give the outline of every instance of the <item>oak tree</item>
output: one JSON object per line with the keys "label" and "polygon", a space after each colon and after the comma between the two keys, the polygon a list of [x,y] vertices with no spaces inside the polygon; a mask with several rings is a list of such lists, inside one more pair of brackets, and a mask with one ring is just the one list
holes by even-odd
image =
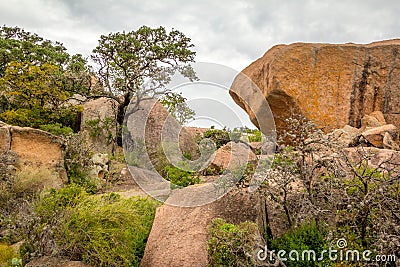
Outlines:
{"label": "oak tree", "polygon": [[[143,26],[136,31],[111,33],[100,37],[99,44],[93,51],[92,60],[98,64],[98,73],[108,97],[115,99],[119,104],[117,119],[119,125],[123,124],[126,109],[132,98],[136,98],[137,107],[141,100],[148,97],[152,97],[163,96],[168,90],[164,87],[170,80],[173,75],[178,71],[186,77],[193,78],[194,74],[189,64],[194,60],[195,53],[189,38],[179,31],[173,29],[168,32],[164,27],[152,28]],[[121,138],[119,137],[118,143],[121,144]]]}

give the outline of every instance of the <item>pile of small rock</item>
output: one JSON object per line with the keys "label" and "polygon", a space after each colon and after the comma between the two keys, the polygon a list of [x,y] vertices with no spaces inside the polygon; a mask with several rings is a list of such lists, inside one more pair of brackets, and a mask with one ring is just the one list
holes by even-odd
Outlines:
{"label": "pile of small rock", "polygon": [[332,133],[328,134],[329,137],[341,143],[346,147],[354,147],[359,145],[369,147],[374,147],[383,149],[400,150],[399,141],[399,129],[395,125],[391,124],[387,124],[383,115],[381,111],[375,111],[370,114],[363,117],[361,121],[361,128],[357,128],[347,125],[340,129],[335,129]]}

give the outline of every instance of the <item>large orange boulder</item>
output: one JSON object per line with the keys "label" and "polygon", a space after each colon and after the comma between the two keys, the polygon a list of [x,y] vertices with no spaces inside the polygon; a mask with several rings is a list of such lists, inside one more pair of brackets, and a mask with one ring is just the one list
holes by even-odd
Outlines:
{"label": "large orange boulder", "polygon": [[[382,41],[364,45],[350,43],[346,44],[324,44],[298,43],[287,45],[278,45],[272,48],[241,72],[246,75],[261,89],[269,104],[274,116],[278,132],[286,127],[285,119],[289,117],[294,113],[299,113],[305,116],[327,132],[348,125],[360,128],[362,117],[375,111],[381,111],[387,123],[400,127],[400,39]],[[250,99],[251,89],[245,86],[245,79],[238,76],[231,86],[230,93],[234,100],[238,104],[248,113],[254,124],[258,127],[258,123],[249,108],[252,104],[244,103],[243,99]]]}

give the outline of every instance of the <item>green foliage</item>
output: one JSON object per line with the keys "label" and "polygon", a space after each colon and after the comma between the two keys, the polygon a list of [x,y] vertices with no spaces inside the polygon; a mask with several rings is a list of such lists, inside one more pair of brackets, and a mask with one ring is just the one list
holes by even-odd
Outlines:
{"label": "green foliage", "polygon": [[187,170],[188,169],[183,166],[179,167],[171,166],[173,165],[168,165],[164,168],[165,178],[165,179],[169,181],[175,185],[184,187],[195,184],[200,183],[200,179],[194,172]]}
{"label": "green foliage", "polygon": [[0,216],[0,228],[1,230],[3,220],[8,223],[9,221],[9,216],[18,212],[19,207],[24,205],[24,203],[28,202],[38,197],[39,194],[44,190],[49,188],[58,187],[60,179],[59,174],[44,166],[28,165],[23,165],[14,171],[10,170],[6,165],[4,169],[8,172],[6,176],[1,174],[1,164],[7,164],[7,162],[0,158],[0,213],[5,216]]}
{"label": "green foliage", "polygon": [[232,129],[234,130],[229,131],[231,138],[233,141],[237,141],[242,140],[248,142],[261,142],[262,140],[262,134],[260,130],[256,129],[250,129],[246,127],[241,127],[237,128]]}
{"label": "green foliage", "polygon": [[64,126],[60,123],[53,123],[55,124],[50,124],[40,125],[39,127],[41,130],[49,132],[55,135],[62,136],[66,136],[73,133],[73,131],[70,127],[66,126]]}
{"label": "green foliage", "polygon": [[183,97],[182,94],[169,92],[164,95],[160,102],[163,106],[167,108],[168,111],[182,126],[190,120],[194,118],[195,112],[191,109],[189,107],[186,102],[186,98]]}
{"label": "green foliage", "polygon": [[0,31],[0,77],[3,76],[8,63],[15,61],[16,62],[29,62],[38,65],[45,62],[55,65],[60,66],[66,65],[70,59],[69,55],[66,51],[66,49],[61,43],[48,40],[46,40],[36,34],[24,31],[23,29],[16,27],[1,26]]}
{"label": "green foliage", "polygon": [[19,265],[12,264],[16,262],[15,260],[19,261],[18,260],[18,256],[14,249],[6,244],[1,244],[0,242],[0,266],[8,267],[15,266],[23,266],[21,265],[23,264]]}
{"label": "green foliage", "polygon": [[94,193],[98,191],[99,187],[99,182],[97,177],[90,177],[89,172],[93,165],[91,158],[93,153],[90,148],[86,141],[81,134],[71,134],[65,138],[65,153],[64,166],[67,172],[68,178],[68,182],[73,184],[77,184],[85,187],[88,192]]}
{"label": "green foliage", "polygon": [[254,266],[254,260],[251,255],[255,247],[256,241],[258,234],[258,229],[256,224],[251,222],[244,222],[238,225],[226,223],[223,219],[217,218],[212,223],[209,230],[210,234],[210,238],[208,241],[208,248],[209,262],[210,266]]}
{"label": "green foliage", "polygon": [[224,145],[230,141],[231,141],[230,138],[229,134],[225,129],[223,130],[215,129],[211,129],[204,132],[203,137],[211,139],[215,144],[217,149]]}
{"label": "green foliage", "polygon": [[[393,216],[392,210],[399,210],[399,199],[400,185],[398,177],[394,168],[388,171],[380,168],[376,168],[369,166],[365,159],[357,164],[351,163],[352,175],[341,182],[342,196],[346,205],[341,205],[337,212],[338,225],[337,230],[337,235],[344,235],[352,246],[368,248],[376,247],[381,242],[378,234],[387,236],[389,232],[394,231],[393,234],[398,234],[398,230],[388,225],[392,225],[398,218]],[[384,230],[384,234],[376,230]],[[388,223],[394,219],[392,224]]]}
{"label": "green foliage", "polygon": [[147,238],[150,232],[155,213],[155,209],[158,204],[152,200],[139,198],[121,199],[118,194],[110,193],[112,194],[101,196],[92,196],[86,199],[79,204],[69,218],[62,225],[62,236],[61,243],[65,244],[64,251],[65,255],[78,254],[83,261],[93,266],[138,266],[143,255]]}
{"label": "green foliage", "polygon": [[262,140],[262,135],[261,131],[257,130],[259,129],[255,129],[251,130],[249,129],[246,131],[249,142],[261,142]]}
{"label": "green foliage", "polygon": [[71,260],[81,260],[93,266],[138,266],[143,255],[146,241],[150,231],[155,214],[155,210],[159,203],[146,198],[134,197],[127,199],[123,199],[117,194],[113,193],[102,195],[89,195],[84,188],[74,185],[57,190],[52,190],[43,194],[33,205],[34,218],[30,220],[25,232],[27,243],[23,249],[26,259],[31,255],[51,255],[65,257]]}
{"label": "green foliage", "polygon": [[[62,78],[62,69],[58,66],[45,63],[39,66],[24,62],[10,62],[6,68],[4,76],[0,78],[0,88],[3,92],[3,96],[8,100],[8,107],[0,115],[0,119],[10,124],[33,127],[37,128],[43,124],[49,124],[63,121],[67,121],[70,116],[78,111],[78,107],[66,104],[67,100],[72,94],[64,89]],[[67,122],[72,125],[73,122]]]}
{"label": "green foliage", "polygon": [[98,119],[87,120],[85,123],[86,127],[88,127],[90,137],[94,139],[97,138],[101,137],[105,138],[107,144],[111,144],[115,138],[114,133],[113,135],[112,129],[115,129],[115,119],[111,117],[107,117],[103,119],[97,118]]}
{"label": "green foliage", "polygon": [[40,197],[34,204],[34,210],[36,214],[44,221],[49,222],[53,217],[58,215],[62,213],[68,209],[75,208],[81,201],[85,199],[88,195],[84,188],[77,185],[69,185],[69,186],[62,188],[58,190],[52,189],[50,191],[43,193]]}
{"label": "green foliage", "polygon": [[[110,33],[108,36],[101,35],[98,46],[93,50],[92,59],[98,65],[99,73],[99,78],[106,91],[118,101],[118,111],[116,119],[118,125],[116,142],[122,146],[122,128],[125,112],[131,113],[136,111],[143,97],[148,96],[162,98],[161,96],[168,91],[165,86],[170,80],[173,74],[178,71],[184,76],[194,80],[195,77],[193,69],[188,64],[194,60],[195,53],[191,50],[193,46],[188,38],[182,33],[176,30],[166,31],[164,27],[152,28],[144,26],[135,31]],[[136,105],[132,109],[127,111],[127,108],[132,98],[136,98]],[[146,81],[151,84],[144,85]]]}
{"label": "green foliage", "polygon": [[315,260],[308,261],[308,257],[302,262],[302,252],[308,250],[312,250],[316,252],[316,259],[321,255],[321,251],[328,248],[329,244],[325,239],[326,232],[320,232],[314,223],[305,223],[300,226],[289,231],[282,236],[272,240],[268,246],[268,247],[276,252],[280,250],[284,250],[288,253],[292,250],[296,250],[299,254],[299,261],[291,261],[289,257],[284,256],[289,260],[285,262],[286,266],[290,267],[297,266],[318,266],[322,263]]}
{"label": "green foliage", "polygon": [[217,168],[211,166],[207,166],[203,171],[203,175],[219,175],[223,174],[225,170],[221,169],[217,169]]}
{"label": "green foliage", "polygon": [[10,124],[38,128],[42,125],[51,124],[60,124],[67,127],[73,127],[78,113],[83,108],[67,101],[76,93],[87,94],[90,90],[91,84],[90,70],[86,65],[86,60],[80,55],[75,55],[71,57],[61,43],[45,40],[37,35],[27,32],[17,27],[13,28],[2,26],[0,30],[0,119]]}
{"label": "green foliage", "polygon": [[[111,33],[107,36],[103,35],[100,37],[99,44],[93,51],[93,60],[100,65],[100,76],[105,87],[111,91],[116,90],[124,94],[129,93],[132,98],[144,81],[145,77],[150,78],[156,78],[165,69],[160,63],[166,64],[170,66],[175,66],[193,61],[195,53],[191,49],[193,46],[188,38],[182,33],[176,30],[167,32],[164,27],[153,28],[143,26],[136,31]],[[168,75],[168,73],[163,74]]]}
{"label": "green foliage", "polygon": [[242,136],[242,132],[235,128],[236,129],[234,129],[231,131],[229,131],[229,135],[231,140],[235,142],[239,142],[241,140]]}

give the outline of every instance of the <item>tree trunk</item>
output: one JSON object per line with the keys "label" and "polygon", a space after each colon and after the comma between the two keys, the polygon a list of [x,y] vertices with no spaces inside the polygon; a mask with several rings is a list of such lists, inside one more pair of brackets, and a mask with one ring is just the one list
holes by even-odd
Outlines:
{"label": "tree trunk", "polygon": [[116,121],[117,119],[116,139],[117,145],[122,147],[122,127],[124,122],[125,112],[130,102],[131,98],[131,94],[132,93],[128,92],[123,96],[123,100],[122,103],[119,103]]}

